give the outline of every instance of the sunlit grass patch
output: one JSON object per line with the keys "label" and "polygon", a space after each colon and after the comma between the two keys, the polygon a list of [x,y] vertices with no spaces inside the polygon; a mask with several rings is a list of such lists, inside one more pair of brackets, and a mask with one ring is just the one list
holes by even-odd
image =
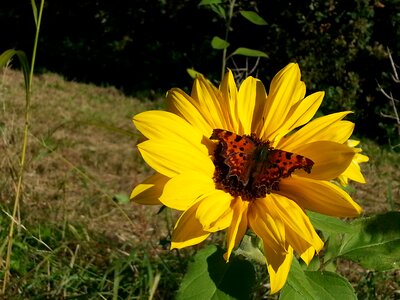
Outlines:
{"label": "sunlit grass patch", "polygon": [[[20,230],[15,240],[15,250],[12,263],[11,286],[20,287],[23,283],[26,293],[57,296],[84,293],[87,283],[95,280],[88,275],[97,275],[99,283],[91,290],[101,292],[109,289],[105,275],[113,265],[118,253],[123,253],[121,260],[135,252],[136,261],[141,263],[134,268],[151,268],[157,256],[145,252],[152,245],[158,246],[150,239],[158,225],[143,216],[155,214],[158,209],[133,208],[131,203],[119,204],[113,199],[116,194],[129,194],[130,189],[147,175],[147,169],[139,160],[134,145],[138,137],[131,125],[130,119],[132,114],[149,107],[154,104],[125,96],[114,88],[104,88],[64,81],[59,75],[43,74],[34,79],[35,92],[32,113],[29,150],[21,208],[21,224],[26,230]],[[21,73],[9,69],[4,73],[0,86],[2,97],[0,143],[4,155],[0,161],[0,197],[4,207],[2,218],[3,228],[7,228],[17,174],[20,132],[24,107],[24,93]],[[75,251],[80,264],[79,271],[71,273],[66,267],[73,258]],[[91,271],[93,257],[103,260],[109,260],[108,265],[97,266]],[[145,293],[138,291],[132,284],[131,295],[139,295]],[[47,275],[43,268],[54,265]],[[6,237],[6,231],[2,230],[2,242]],[[133,252],[126,252],[123,247],[129,247]],[[20,294],[17,288],[11,293]],[[31,243],[33,235],[35,243]]]}
{"label": "sunlit grass patch", "polygon": [[8,290],[5,296],[14,299],[60,299],[74,297],[83,297],[87,299],[135,299],[148,298],[152,292],[160,296],[168,297],[171,291],[176,289],[184,262],[174,255],[149,251],[150,244],[144,243],[136,246],[116,240],[109,240],[105,236],[90,232],[84,227],[68,223],[64,226],[58,227],[50,223],[37,225],[37,227],[26,228],[16,235],[16,241],[11,263],[12,279]]}

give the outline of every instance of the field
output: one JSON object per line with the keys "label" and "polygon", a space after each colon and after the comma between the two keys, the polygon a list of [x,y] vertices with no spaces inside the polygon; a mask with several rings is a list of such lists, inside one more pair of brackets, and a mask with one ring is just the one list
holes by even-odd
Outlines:
{"label": "field", "polygon": [[[17,224],[11,262],[11,278],[4,297],[10,299],[166,299],[173,297],[185,272],[187,264],[196,248],[179,251],[168,251],[168,240],[177,214],[166,209],[160,212],[158,207],[147,207],[129,203],[129,195],[133,187],[147,177],[151,171],[142,161],[135,147],[140,137],[131,123],[132,116],[141,111],[164,108],[163,99],[148,100],[129,97],[112,87],[103,87],[67,81],[55,74],[36,75],[33,84],[33,92],[28,150],[22,197],[16,220]],[[25,98],[22,73],[7,68],[0,76],[0,227],[2,267],[2,279],[7,247],[6,243],[14,202],[23,134]],[[400,209],[400,155],[383,146],[379,146],[368,140],[361,139],[363,151],[370,157],[370,162],[362,165],[368,184],[352,184],[348,191],[364,209],[366,215]],[[360,299],[395,299],[400,296],[400,272],[375,273],[361,268],[347,261],[341,261],[338,265],[341,273],[350,279]],[[253,294],[254,299],[267,298],[263,274]],[[224,236],[218,235],[214,238],[221,242]]]}

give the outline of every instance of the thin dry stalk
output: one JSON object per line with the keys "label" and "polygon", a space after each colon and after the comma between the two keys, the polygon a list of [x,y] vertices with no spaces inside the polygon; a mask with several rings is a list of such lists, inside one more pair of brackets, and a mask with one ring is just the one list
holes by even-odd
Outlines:
{"label": "thin dry stalk", "polygon": [[[400,119],[397,106],[399,105],[400,101],[400,100],[394,98],[391,92],[387,92],[383,89],[381,85],[377,84],[380,91],[386,98],[390,100],[392,106],[393,112],[393,114],[386,114],[382,112],[380,113],[382,117],[392,119],[396,121],[396,123],[395,127],[397,128],[397,132],[400,137]],[[397,71],[397,67],[392,57],[391,53],[389,49],[387,49],[388,55],[390,60],[393,73],[392,74],[392,79],[396,84],[400,83],[399,75],[398,75]],[[392,147],[395,148],[400,146],[400,144],[396,145]]]}
{"label": "thin dry stalk", "polygon": [[[44,0],[41,0],[41,3],[39,11],[39,15],[37,20],[36,33],[35,37],[33,50],[27,89],[26,96],[25,117],[25,121],[23,143],[22,147],[18,180],[14,204],[12,218],[10,218],[10,227],[9,232],[7,238],[7,250],[4,274],[2,292],[4,294],[7,288],[10,276],[10,268],[14,234],[14,225],[20,223],[15,221],[17,216],[19,213],[19,208],[25,167],[27,146],[28,142],[30,105],[33,75],[39,34],[42,15],[44,4]],[[32,6],[34,3],[32,1]]]}

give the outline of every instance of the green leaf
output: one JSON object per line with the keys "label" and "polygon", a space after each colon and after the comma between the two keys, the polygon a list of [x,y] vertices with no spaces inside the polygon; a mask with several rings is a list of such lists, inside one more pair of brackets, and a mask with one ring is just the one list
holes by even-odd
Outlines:
{"label": "green leaf", "polygon": [[7,64],[10,60],[15,54],[16,51],[12,49],[11,49],[4,51],[0,56],[0,68],[2,68],[7,65]]}
{"label": "green leaf", "polygon": [[220,0],[202,0],[199,4],[199,6],[209,6],[210,9],[217,14],[217,15],[225,20],[226,18],[226,13],[224,7],[220,4],[222,4],[222,1]]}
{"label": "green leaf", "polygon": [[199,72],[192,68],[187,68],[186,70],[189,75],[194,79],[199,75],[201,75],[203,74]]}
{"label": "green leaf", "polygon": [[352,233],[345,234],[343,241],[342,246],[338,255],[345,258],[350,259],[360,264],[365,268],[381,271],[400,268],[400,212],[389,212],[384,214],[357,220],[352,223]]}
{"label": "green leaf", "polygon": [[217,5],[212,5],[211,7],[212,11],[213,11],[220,17],[225,20],[226,20],[226,14],[225,10],[222,5],[221,5],[215,4]]}
{"label": "green leaf", "polygon": [[324,232],[333,233],[350,233],[353,231],[352,226],[348,223],[337,218],[325,215],[310,211],[307,211],[307,215],[308,215],[314,227]]}
{"label": "green leaf", "polygon": [[29,90],[29,76],[30,68],[28,60],[25,53],[24,52],[19,50],[10,49],[5,51],[0,55],[0,68],[1,68],[7,65],[11,58],[15,55],[17,56],[21,66],[24,76],[26,92],[29,93],[28,88]]}
{"label": "green leaf", "polygon": [[316,299],[317,295],[314,291],[309,281],[296,258],[294,258],[292,262],[291,268],[288,276],[287,281],[281,292],[279,299]]}
{"label": "green leaf", "polygon": [[282,290],[279,299],[282,300],[301,300],[305,299],[316,300],[320,299],[323,300],[333,300],[337,299],[346,300],[352,300],[357,298],[351,285],[346,279],[333,272],[307,271],[303,271],[297,259],[293,259],[291,269],[286,284]]}
{"label": "green leaf", "polygon": [[353,288],[347,279],[333,272],[323,271],[324,272],[316,271],[306,271],[304,272],[312,286],[315,291],[317,291],[318,295],[317,299],[330,299],[334,300],[338,299],[345,300],[357,300],[356,294]]}
{"label": "green leaf", "polygon": [[246,11],[243,10],[239,11],[242,16],[249,21],[254,24],[259,25],[267,25],[267,22],[260,16],[255,12],[253,11]]}
{"label": "green leaf", "polygon": [[37,7],[35,1],[36,0],[31,0],[31,5],[33,13],[34,19],[36,26],[36,28],[38,24],[37,15]]}
{"label": "green leaf", "polygon": [[[330,260],[331,261],[338,256],[342,242],[344,233],[352,233],[353,229],[351,224],[340,219],[309,211],[307,211],[307,215],[309,216],[310,220],[315,228],[322,231],[325,241],[325,252],[322,258],[325,262]],[[328,264],[330,269],[335,264]]]}
{"label": "green leaf", "polygon": [[202,0],[199,4],[199,6],[205,5],[220,4],[222,3],[222,0]]}
{"label": "green leaf", "polygon": [[242,55],[252,57],[263,57],[268,58],[268,55],[265,53],[261,51],[248,48],[240,47],[241,48],[237,48],[231,55]]}
{"label": "green leaf", "polygon": [[266,263],[265,258],[263,254],[259,248],[257,244],[258,242],[258,238],[254,236],[254,237],[247,235],[245,235],[242,240],[238,248],[235,252],[235,254],[240,255],[242,255],[256,262],[261,264],[265,264]]}
{"label": "green leaf", "polygon": [[214,246],[210,246],[201,250],[195,255],[194,259],[189,265],[188,271],[184,277],[177,295],[177,300],[186,299],[249,299],[251,290],[255,282],[255,272],[251,263],[245,260],[233,256],[227,264],[223,257],[224,251],[220,248]]}
{"label": "green leaf", "polygon": [[337,257],[341,247],[342,246],[343,234],[339,233],[331,233],[325,242],[325,246],[324,255],[320,257],[323,261],[325,267],[323,268],[326,270],[336,271],[336,265],[334,262]]}
{"label": "green leaf", "polygon": [[214,36],[211,42],[211,46],[215,49],[221,50],[224,49],[228,48],[230,44],[225,40],[218,37],[219,36]]}
{"label": "green leaf", "polygon": [[120,204],[125,204],[130,202],[130,198],[127,194],[123,193],[119,194],[115,194],[113,197],[113,200]]}

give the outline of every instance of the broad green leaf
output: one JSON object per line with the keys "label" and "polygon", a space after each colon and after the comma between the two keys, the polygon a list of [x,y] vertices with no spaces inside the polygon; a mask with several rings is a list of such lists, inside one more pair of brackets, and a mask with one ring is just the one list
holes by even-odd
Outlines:
{"label": "broad green leaf", "polygon": [[255,273],[254,268],[250,262],[236,257],[231,257],[230,261],[226,263],[223,257],[224,251],[220,248],[214,246],[210,246],[199,251],[195,256],[193,262],[189,263],[188,271],[184,277],[176,297],[178,300],[185,299],[212,299],[216,300],[229,299],[249,299],[251,290],[255,282]]}
{"label": "broad green leaf", "polygon": [[319,256],[314,256],[313,258],[308,265],[304,264],[303,267],[304,270],[311,271],[315,271],[320,270],[321,265],[321,261]]}
{"label": "broad green leaf", "polygon": [[303,271],[298,261],[294,258],[286,284],[282,290],[279,299],[282,300],[301,300],[305,299],[316,300],[334,300],[338,299],[345,300],[353,300],[357,299],[354,290],[348,281],[344,278],[337,274],[332,272],[308,271]]}
{"label": "broad green leaf", "polygon": [[238,248],[235,252],[235,254],[240,255],[242,255],[258,263],[262,264],[266,264],[266,261],[264,256],[257,244],[258,244],[258,237],[254,237],[247,235],[245,235],[242,240]]}
{"label": "broad green leaf", "polygon": [[[333,234],[329,234],[329,236],[325,244],[324,255],[320,257],[323,261],[325,266],[324,270],[330,270],[334,271],[336,267],[334,263],[335,258],[337,258],[340,251],[341,245],[342,247],[343,234],[339,233],[331,233]],[[328,260],[328,265],[326,264],[327,262]],[[332,266],[334,267],[332,270]]]}
{"label": "broad green leaf", "polygon": [[305,275],[306,275],[314,290],[318,292],[318,299],[330,299],[334,300],[338,299],[345,300],[357,300],[355,292],[353,288],[347,279],[334,272],[322,271],[305,271]]}
{"label": "broad green leaf", "polygon": [[220,38],[221,37],[215,36],[214,36],[211,42],[211,46],[215,49],[216,49],[220,50],[225,49],[229,47],[229,43],[225,40]]}
{"label": "broad green leaf", "polygon": [[13,56],[15,55],[17,56],[21,66],[24,76],[24,77],[26,92],[29,93],[28,89],[29,87],[29,76],[30,68],[28,60],[25,53],[24,52],[19,50],[10,49],[5,51],[0,55],[0,68],[4,67]]}
{"label": "broad green leaf", "polygon": [[246,11],[242,10],[240,11],[239,11],[241,15],[249,21],[253,23],[253,24],[260,25],[267,25],[267,22],[260,16],[257,13],[253,11]]}
{"label": "broad green leaf", "polygon": [[345,234],[339,256],[352,260],[360,264],[367,269],[372,269],[377,271],[381,271],[400,268],[400,212],[389,212],[384,214],[357,220],[352,223],[352,233]]}
{"label": "broad green leaf", "polygon": [[296,299],[317,299],[317,293],[313,290],[312,286],[301,267],[297,259],[294,258],[292,262],[291,268],[288,276],[287,281],[281,292],[279,299],[289,300]]}
{"label": "broad green leaf", "polygon": [[[352,233],[353,229],[351,224],[337,218],[309,211],[307,211],[307,215],[309,216],[310,220],[315,228],[322,231],[325,241],[325,252],[322,258],[325,262],[333,259],[337,257],[341,246],[344,233]],[[333,264],[328,264],[329,268],[331,268]]]}
{"label": "broad green leaf", "polygon": [[253,57],[263,57],[268,58],[268,55],[264,52],[261,51],[248,48],[240,47],[241,48],[237,48],[231,55],[241,55]]}
{"label": "broad green leaf", "polygon": [[35,1],[36,0],[31,0],[31,4],[34,18],[34,20],[37,28],[38,23],[37,16],[37,7]]}
{"label": "broad green leaf", "polygon": [[314,227],[324,232],[333,233],[351,233],[353,229],[352,230],[352,226],[348,223],[337,218],[325,215],[310,211],[307,211],[307,215],[308,215]]}
{"label": "broad green leaf", "polygon": [[194,79],[199,75],[201,75],[203,74],[199,72],[192,68],[187,68],[186,70],[189,75]]}
{"label": "broad green leaf", "polygon": [[199,6],[204,5],[220,4],[222,3],[222,0],[202,0],[201,2],[200,0]]}

